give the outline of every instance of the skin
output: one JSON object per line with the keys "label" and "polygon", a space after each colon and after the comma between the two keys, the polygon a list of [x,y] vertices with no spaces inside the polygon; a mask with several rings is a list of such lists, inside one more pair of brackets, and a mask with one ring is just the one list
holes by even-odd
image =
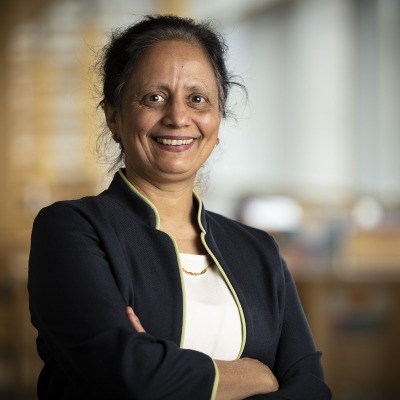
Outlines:
{"label": "skin", "polygon": [[[105,112],[107,123],[116,140],[121,142],[124,150],[127,178],[156,206],[160,216],[160,228],[169,234],[176,242],[180,252],[195,254],[207,254],[199,238],[199,229],[195,221],[195,212],[192,195],[196,174],[208,158],[217,144],[221,115],[218,102],[218,87],[214,72],[201,47],[184,41],[164,41],[156,44],[147,50],[133,73],[132,78],[123,93],[122,104],[119,110],[105,104]],[[246,358],[232,361],[216,361],[220,377],[217,395],[217,399],[242,399],[253,395],[272,392],[278,389],[277,380],[268,367],[257,360]],[[141,333],[145,331],[133,309],[127,306],[126,311],[128,318],[137,332]]]}
{"label": "skin", "polygon": [[[132,78],[124,92],[121,109],[114,109],[106,104],[105,110],[107,123],[116,140],[121,142],[125,152],[127,178],[147,197],[155,204],[160,214],[161,228],[174,238],[181,252],[200,254],[204,252],[200,242],[198,228],[194,223],[194,213],[192,195],[196,174],[216,146],[221,116],[218,104],[218,88],[213,71],[201,48],[182,41],[165,41],[155,45],[148,50],[135,70]],[[179,146],[166,146],[156,142],[157,138],[162,139],[191,140],[191,144]]]}
{"label": "skin", "polygon": [[[257,360],[249,358],[242,358],[231,361],[227,361],[215,360],[219,371],[219,383],[216,396],[216,400],[238,400],[245,399],[251,396],[278,391],[279,387],[278,381],[270,369],[264,364]],[[128,318],[137,332],[142,333],[146,332],[139,319],[131,307],[127,306],[125,311]]]}

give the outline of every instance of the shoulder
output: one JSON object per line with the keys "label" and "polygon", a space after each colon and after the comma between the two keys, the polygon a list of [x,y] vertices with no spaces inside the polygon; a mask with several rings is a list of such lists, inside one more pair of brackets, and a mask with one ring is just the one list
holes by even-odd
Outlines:
{"label": "shoulder", "polygon": [[273,236],[264,231],[244,224],[213,212],[206,212],[207,228],[209,236],[209,241],[214,243],[222,253],[226,259],[230,259],[231,264],[239,262],[238,266],[251,264],[252,271],[263,271],[262,274],[268,273],[277,274],[284,278],[286,266],[277,243]]}
{"label": "shoulder", "polygon": [[41,209],[35,219],[36,220],[56,219],[68,217],[69,218],[75,218],[79,219],[82,218],[90,220],[102,217],[104,218],[108,213],[112,213],[114,208],[118,208],[118,202],[108,196],[107,190],[97,195],[83,197],[79,199],[65,200],[58,201]]}
{"label": "shoulder", "polygon": [[236,238],[240,240],[248,240],[259,243],[263,246],[271,246],[271,248],[279,252],[279,249],[276,240],[267,232],[244,224],[240,222],[211,211],[206,211],[206,217],[209,228],[215,233],[220,234],[226,234],[231,240]]}
{"label": "shoulder", "polygon": [[87,218],[85,218],[85,214],[80,206],[80,200],[76,200],[72,201],[59,201],[52,204],[41,209],[34,220],[32,234],[34,237],[41,233],[47,237],[57,234],[61,230],[67,227],[73,230],[74,228],[81,227]]}
{"label": "shoulder", "polygon": [[[276,241],[269,233],[259,229],[251,227],[242,223],[212,212],[206,212],[208,243],[221,255],[221,259],[224,263],[223,268],[230,272],[240,282],[240,286],[246,288],[246,296],[257,296],[253,301],[257,302],[259,298],[268,297],[267,293],[274,293],[279,297],[278,303],[282,305],[285,292],[285,285],[292,280],[291,275],[283,258]],[[265,301],[266,304],[277,299],[275,297]],[[269,289],[266,291],[266,284]]]}
{"label": "shoulder", "polygon": [[95,208],[97,201],[95,200],[97,196],[93,196],[91,197],[85,197],[80,199],[74,200],[66,200],[58,201],[43,208],[39,212],[35,219],[36,220],[48,219],[57,218],[65,215],[71,217],[75,216],[73,215],[83,214]]}
{"label": "shoulder", "polygon": [[53,232],[59,232],[64,229],[74,230],[91,229],[92,226],[97,224],[99,220],[104,220],[105,215],[109,213],[109,207],[104,207],[102,195],[90,196],[74,200],[66,200],[58,201],[41,209],[35,218],[33,224],[33,233],[38,231],[47,232],[47,236]]}

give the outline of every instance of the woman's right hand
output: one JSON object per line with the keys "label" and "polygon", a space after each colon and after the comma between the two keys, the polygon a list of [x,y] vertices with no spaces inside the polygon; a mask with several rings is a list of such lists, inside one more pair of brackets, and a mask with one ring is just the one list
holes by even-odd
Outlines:
{"label": "woman's right hand", "polygon": [[141,323],[139,319],[132,308],[133,307],[127,306],[125,309],[125,310],[127,317],[133,326],[135,330],[139,333],[145,333],[145,330]]}
{"label": "woman's right hand", "polygon": [[216,399],[219,400],[241,400],[255,395],[268,393],[277,391],[279,387],[278,381],[268,366],[257,360],[249,358],[243,358],[238,360],[228,361],[215,360],[219,373],[219,382]]}

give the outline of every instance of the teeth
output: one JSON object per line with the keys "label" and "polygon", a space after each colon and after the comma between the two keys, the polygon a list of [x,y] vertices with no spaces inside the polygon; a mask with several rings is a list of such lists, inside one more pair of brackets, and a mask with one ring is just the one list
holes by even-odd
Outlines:
{"label": "teeth", "polygon": [[158,137],[157,140],[157,142],[162,144],[165,145],[179,146],[180,145],[187,145],[193,142],[195,140],[193,139],[187,139],[183,140],[179,139],[166,139]]}

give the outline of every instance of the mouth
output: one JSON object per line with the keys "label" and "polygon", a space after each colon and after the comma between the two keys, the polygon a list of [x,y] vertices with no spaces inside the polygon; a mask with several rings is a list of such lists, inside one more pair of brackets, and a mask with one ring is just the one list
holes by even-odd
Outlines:
{"label": "mouth", "polygon": [[193,138],[179,139],[174,138],[174,139],[169,138],[157,137],[155,139],[157,143],[167,146],[176,146],[189,145],[194,142],[195,139]]}

